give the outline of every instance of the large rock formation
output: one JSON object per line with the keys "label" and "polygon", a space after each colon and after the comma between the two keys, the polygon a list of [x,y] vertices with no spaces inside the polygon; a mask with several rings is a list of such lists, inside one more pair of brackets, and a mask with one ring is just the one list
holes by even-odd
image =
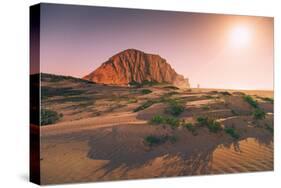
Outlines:
{"label": "large rock formation", "polygon": [[117,85],[127,85],[132,82],[136,82],[141,83],[145,81],[148,81],[160,83],[169,83],[181,88],[188,88],[189,86],[188,79],[186,79],[181,75],[177,74],[173,68],[162,58],[158,55],[150,54],[145,53],[141,51],[133,49],[128,49],[115,55],[105,62],[98,68],[83,78],[84,79],[98,83]]}

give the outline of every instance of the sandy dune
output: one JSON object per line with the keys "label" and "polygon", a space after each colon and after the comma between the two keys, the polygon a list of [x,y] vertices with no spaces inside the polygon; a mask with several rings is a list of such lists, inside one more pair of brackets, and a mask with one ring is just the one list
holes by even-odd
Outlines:
{"label": "sandy dune", "polygon": [[[76,131],[54,135],[45,135],[44,130],[42,131],[41,144],[42,149],[41,154],[41,161],[42,183],[63,183],[72,182],[114,180],[174,176],[225,173],[231,173],[267,170],[273,170],[273,151],[272,140],[268,139],[271,135],[267,132],[263,132],[263,137],[253,132],[253,137],[235,142],[225,135],[218,138],[217,135],[211,134],[206,130],[201,130],[198,136],[193,136],[186,130],[172,130],[168,128],[164,129],[155,126],[139,125],[123,125],[121,124],[117,126],[105,127],[98,129]],[[154,148],[149,148],[143,144],[143,136],[150,134],[173,134],[177,135],[180,140],[176,143],[167,143],[161,146]]]}
{"label": "sandy dune", "polygon": [[[264,91],[227,91],[231,94],[222,93],[226,90],[203,89],[181,90],[170,89],[163,86],[159,86],[140,88],[133,88],[109,86],[76,82],[65,80],[57,83],[51,82],[43,82],[46,93],[43,92],[43,108],[51,109],[63,115],[59,121],[51,125],[41,126],[41,180],[43,184],[51,184],[77,182],[115,180],[193,175],[228,173],[247,172],[273,170],[273,103],[261,97],[272,97],[274,92]],[[213,118],[220,123],[223,129],[230,128],[235,129],[240,135],[239,139],[234,139],[223,131],[216,133],[210,132],[207,127],[196,127],[196,135],[181,125],[175,128],[165,124],[155,125],[150,122],[155,115],[168,116],[169,101],[180,101],[184,106],[184,111],[175,118],[196,125],[196,117],[202,117]],[[260,120],[255,119],[252,114],[255,109],[243,99],[244,94],[249,94],[258,102],[259,106],[265,113],[265,118]],[[144,141],[148,135],[173,137],[175,141],[167,141],[157,145],[150,146]],[[150,89],[151,93],[143,94],[142,89]],[[137,110],[141,105],[146,107]],[[65,92],[70,94],[65,97]],[[58,92],[57,87],[61,88]]]}

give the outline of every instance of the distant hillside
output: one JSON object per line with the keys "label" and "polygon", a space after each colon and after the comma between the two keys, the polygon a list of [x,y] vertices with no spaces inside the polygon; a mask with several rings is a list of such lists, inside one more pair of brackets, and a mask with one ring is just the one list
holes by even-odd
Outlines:
{"label": "distant hillside", "polygon": [[[50,82],[56,82],[63,81],[67,80],[76,82],[93,83],[94,83],[93,81],[85,80],[86,79],[77,78],[70,76],[57,75],[53,74],[44,73],[40,73],[41,75],[41,81]],[[40,74],[36,74],[35,75],[31,75],[32,77],[36,77]]]}

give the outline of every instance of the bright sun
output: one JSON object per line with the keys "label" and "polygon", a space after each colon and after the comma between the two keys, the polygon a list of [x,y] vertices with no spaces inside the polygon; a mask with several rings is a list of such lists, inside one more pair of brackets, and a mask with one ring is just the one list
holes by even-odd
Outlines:
{"label": "bright sun", "polygon": [[238,25],[240,26],[234,26],[236,27],[232,28],[230,35],[230,39],[231,45],[233,45],[235,47],[246,47],[249,43],[251,38],[250,33],[250,32],[249,28],[243,25]]}

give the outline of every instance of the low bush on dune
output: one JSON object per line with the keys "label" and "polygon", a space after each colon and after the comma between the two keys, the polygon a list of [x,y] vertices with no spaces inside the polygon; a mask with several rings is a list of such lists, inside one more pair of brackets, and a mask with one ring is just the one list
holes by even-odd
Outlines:
{"label": "low bush on dune", "polygon": [[253,113],[254,118],[259,120],[264,119],[265,119],[266,114],[262,109],[258,108],[256,109],[255,110]]}
{"label": "low bush on dune", "polygon": [[209,117],[198,117],[197,119],[197,123],[201,126],[206,126],[209,130],[211,132],[216,133],[222,130],[221,124],[217,121],[213,119],[207,118]]}
{"label": "low bush on dune", "polygon": [[60,118],[62,118],[63,115],[62,114],[58,114],[57,112],[47,109],[41,109],[41,122],[40,120],[41,125],[45,125],[52,124],[56,123]]}
{"label": "low bush on dune", "polygon": [[151,123],[156,124],[162,124],[166,122],[164,117],[160,115],[156,115],[152,117],[151,122]]}
{"label": "low bush on dune", "polygon": [[166,93],[161,96],[159,100],[159,102],[169,102],[171,100],[176,100],[174,99],[169,98],[172,97],[174,95],[180,94],[179,93],[175,91],[171,91],[171,92]]}
{"label": "low bush on dune", "polygon": [[180,120],[174,117],[164,117],[160,115],[156,115],[152,117],[151,122],[153,124],[166,124],[170,125],[172,129],[174,129],[179,126],[180,126]]}
{"label": "low bush on dune", "polygon": [[234,128],[225,128],[224,131],[232,137],[232,138],[237,139],[240,137],[240,136]]}
{"label": "low bush on dune", "polygon": [[199,116],[201,117],[197,117],[197,123],[200,125],[204,126],[208,124],[208,118],[207,117],[203,117]]}
{"label": "low bush on dune", "polygon": [[172,142],[170,143],[175,143],[177,141],[177,137],[173,135],[172,136],[166,135],[162,135],[158,136],[154,135],[148,135],[150,136],[146,136],[144,139],[144,141],[147,145],[152,146],[154,146],[162,144],[168,141]]}
{"label": "low bush on dune", "polygon": [[141,84],[140,83],[135,81],[132,81],[128,83],[129,86],[137,88],[141,87]]}
{"label": "low bush on dune", "polygon": [[132,111],[137,112],[143,110],[151,106],[157,102],[150,100],[149,100],[145,102],[141,105]]}
{"label": "low bush on dune", "polygon": [[[178,94],[178,92],[176,92],[172,91],[174,92],[169,92],[164,94],[159,98],[148,100],[132,111],[137,112],[143,110],[153,105],[153,104],[160,103],[167,103],[169,104],[173,102],[173,101],[175,102],[179,100],[169,98],[173,95]],[[170,113],[177,114],[178,114],[180,110],[178,109],[178,105],[174,105],[177,106],[171,110],[173,111]]]}
{"label": "low bush on dune", "polygon": [[161,84],[155,81],[151,81],[145,80],[141,83],[143,87],[144,86],[153,86]]}
{"label": "low bush on dune", "polygon": [[129,86],[137,88],[139,88],[147,86],[151,86],[160,85],[160,83],[153,81],[144,80],[143,82],[139,82],[133,81],[129,82]]}
{"label": "low bush on dune", "polygon": [[148,89],[143,89],[142,88],[141,93],[145,95],[145,94],[149,94],[153,92],[152,91]]}
{"label": "low bush on dune", "polygon": [[178,116],[184,111],[184,106],[176,104],[174,104],[170,106],[167,110],[167,112],[171,114],[171,115]]}
{"label": "low bush on dune", "polygon": [[219,93],[223,95],[226,96],[231,96],[232,94],[226,91],[223,91]]}
{"label": "low bush on dune", "polygon": [[150,146],[156,145],[160,144],[164,142],[163,138],[162,138],[158,136],[155,136],[151,135],[144,138],[145,143],[149,145]]}
{"label": "low bush on dune", "polygon": [[166,112],[174,116],[179,116],[185,109],[184,104],[183,106],[182,102],[175,100],[171,100],[173,99],[169,100],[168,99],[168,103],[169,107],[166,110]]}
{"label": "low bush on dune", "polygon": [[213,120],[213,121],[210,122],[207,127],[208,127],[209,131],[215,133],[216,133],[222,130],[221,124],[218,122]]}
{"label": "low bush on dune", "polygon": [[244,95],[244,100],[248,102],[254,109],[253,113],[252,111],[252,115],[253,115],[255,119],[260,120],[265,119],[266,114],[264,110],[259,107],[257,100],[254,100],[251,96],[247,95],[245,97]]}
{"label": "low bush on dune", "polygon": [[259,106],[258,107],[258,102],[255,100],[249,95],[245,95],[244,97],[243,95],[243,99],[254,108],[258,108]]}
{"label": "low bush on dune", "polygon": [[165,117],[165,122],[169,125],[170,125],[172,129],[174,129],[178,127],[179,125],[180,127],[180,120],[174,117],[167,117],[166,119]]}

